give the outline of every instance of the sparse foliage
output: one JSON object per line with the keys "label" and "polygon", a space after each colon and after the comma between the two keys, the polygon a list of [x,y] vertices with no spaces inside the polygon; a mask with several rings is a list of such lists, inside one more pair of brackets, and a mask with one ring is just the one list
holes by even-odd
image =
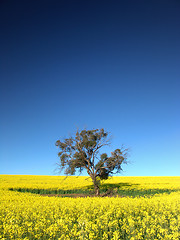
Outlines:
{"label": "sparse foliage", "polygon": [[108,177],[116,173],[119,173],[122,169],[122,164],[127,162],[127,157],[128,149],[123,148],[114,150],[109,157],[106,153],[100,153],[101,148],[110,144],[110,140],[108,132],[103,129],[98,129],[77,131],[74,137],[67,138],[62,141],[56,141],[56,146],[59,147],[60,151],[57,155],[60,157],[60,161],[58,164],[60,171],[65,170],[65,175],[71,175],[75,174],[76,170],[79,170],[80,174],[85,168],[91,178],[93,182],[96,195],[99,195],[100,180],[108,179]]}

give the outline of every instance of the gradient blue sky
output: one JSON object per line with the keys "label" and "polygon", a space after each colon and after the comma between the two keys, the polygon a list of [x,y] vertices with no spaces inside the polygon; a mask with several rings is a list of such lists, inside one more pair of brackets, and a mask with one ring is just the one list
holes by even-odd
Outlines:
{"label": "gradient blue sky", "polygon": [[110,151],[124,144],[131,149],[130,165],[124,166],[123,176],[179,176],[180,170],[180,12],[180,0],[156,0],[146,1],[142,0],[112,1],[71,1],[67,0],[55,1],[34,1],[8,1],[2,0],[0,4],[0,56],[1,60],[0,73],[1,130],[0,137],[0,174],[24,174],[53,175],[58,159],[57,155],[58,149],[54,146],[57,140],[75,132],[76,128],[104,128],[114,136]]}

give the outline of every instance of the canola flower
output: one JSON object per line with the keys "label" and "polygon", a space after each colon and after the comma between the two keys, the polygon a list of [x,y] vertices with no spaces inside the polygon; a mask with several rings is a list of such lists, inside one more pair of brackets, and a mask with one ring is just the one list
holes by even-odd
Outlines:
{"label": "canola flower", "polygon": [[165,193],[142,197],[104,197],[68,198],[42,196],[37,194],[27,193],[8,190],[11,188],[17,189],[18,188],[35,189],[33,188],[61,189],[86,188],[92,183],[88,180],[84,180],[88,177],[70,177],[63,181],[64,177],[36,176],[12,176],[0,175],[1,182],[0,189],[0,239],[70,239],[88,239],[92,240],[111,239],[116,240],[120,239],[133,240],[150,239],[155,240],[159,239],[166,240],[172,239],[176,240],[180,239],[180,177],[114,177],[107,181],[108,184],[119,184],[120,187],[126,189],[136,189],[140,190],[147,189],[162,189],[177,190],[169,194]]}

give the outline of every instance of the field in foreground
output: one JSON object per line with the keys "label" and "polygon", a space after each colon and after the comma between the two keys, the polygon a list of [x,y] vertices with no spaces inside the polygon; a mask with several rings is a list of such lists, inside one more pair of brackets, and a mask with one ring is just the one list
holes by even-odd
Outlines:
{"label": "field in foreground", "polygon": [[168,240],[172,239],[176,240],[180,239],[180,177],[114,177],[104,182],[101,189],[102,192],[110,187],[122,197],[106,197],[102,198],[92,197],[83,198],[57,197],[51,197],[39,195],[46,193],[62,193],[83,192],[92,191],[92,182],[86,177],[69,177],[64,180],[64,177],[46,176],[16,176],[0,175],[0,239],[73,239],[92,239],[96,240],[105,239],[139,240],[144,239],[159,239]]}

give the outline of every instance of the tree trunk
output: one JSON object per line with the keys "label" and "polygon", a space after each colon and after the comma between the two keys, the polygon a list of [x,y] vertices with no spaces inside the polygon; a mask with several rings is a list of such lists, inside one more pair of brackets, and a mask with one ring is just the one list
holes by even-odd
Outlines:
{"label": "tree trunk", "polygon": [[94,186],[95,191],[95,195],[98,196],[100,195],[100,191],[99,186]]}
{"label": "tree trunk", "polygon": [[96,196],[99,196],[100,194],[100,190],[99,185],[100,185],[99,181],[95,178],[94,177],[93,181],[95,193]]}

